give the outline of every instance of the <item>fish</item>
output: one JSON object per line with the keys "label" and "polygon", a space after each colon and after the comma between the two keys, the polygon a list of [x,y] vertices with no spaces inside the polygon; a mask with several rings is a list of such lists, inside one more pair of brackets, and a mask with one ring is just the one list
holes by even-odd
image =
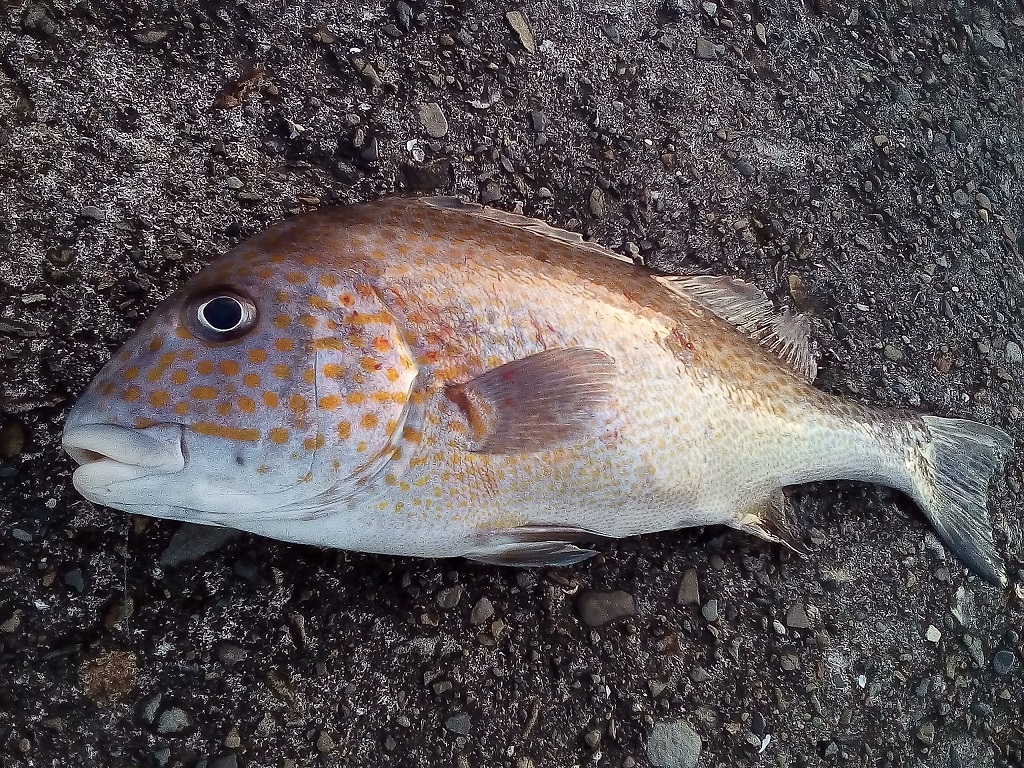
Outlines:
{"label": "fish", "polygon": [[394,198],[309,212],[280,222],[216,259],[163,301],[97,375],[67,414],[62,445],[76,463],[72,484],[89,501],[125,512],[241,530],[288,542],[399,556],[456,557],[512,566],[569,566],[592,557],[601,541],[696,526],[727,526],[806,553],[786,505],[785,489],[811,482],[842,479],[886,485],[910,497],[959,561],[991,585],[1007,584],[986,508],[989,482],[1013,444],[1007,432],[978,422],[865,405],[818,390],[808,318],[776,309],[763,291],[735,277],[663,275],[542,221],[448,198]]}

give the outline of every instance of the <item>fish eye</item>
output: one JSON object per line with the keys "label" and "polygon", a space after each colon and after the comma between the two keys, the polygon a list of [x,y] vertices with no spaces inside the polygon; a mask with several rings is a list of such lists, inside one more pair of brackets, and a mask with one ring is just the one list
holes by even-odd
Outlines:
{"label": "fish eye", "polygon": [[195,335],[209,341],[225,341],[240,337],[254,327],[257,317],[256,306],[248,299],[228,290],[218,290],[192,300],[187,306],[184,317],[186,324]]}

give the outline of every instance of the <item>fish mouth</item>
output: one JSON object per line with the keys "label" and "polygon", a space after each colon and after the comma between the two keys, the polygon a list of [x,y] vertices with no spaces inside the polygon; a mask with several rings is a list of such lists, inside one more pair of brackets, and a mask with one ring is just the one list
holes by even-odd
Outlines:
{"label": "fish mouth", "polygon": [[62,441],[63,448],[79,466],[73,477],[73,484],[83,496],[99,503],[106,503],[122,484],[156,475],[164,475],[182,471],[186,465],[182,444],[182,431],[179,425],[163,424],[141,429],[134,429],[102,423],[76,425],[65,428]]}

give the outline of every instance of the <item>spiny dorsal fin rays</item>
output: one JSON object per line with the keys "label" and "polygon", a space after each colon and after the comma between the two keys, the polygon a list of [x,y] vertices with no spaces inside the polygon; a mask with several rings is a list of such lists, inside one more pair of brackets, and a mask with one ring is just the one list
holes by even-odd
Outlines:
{"label": "spiny dorsal fin rays", "polygon": [[803,315],[778,312],[765,293],[755,286],[735,278],[710,276],[695,276],[683,277],[660,276],[653,278],[677,294],[696,301],[719,318],[731,324],[773,353],[809,382],[813,382],[817,371],[815,357],[810,336],[810,321]]}
{"label": "spiny dorsal fin rays", "polygon": [[432,197],[420,198],[419,202],[433,207],[459,211],[567,244],[576,248],[634,265],[633,261],[627,257],[610,250],[596,243],[584,240],[581,234],[550,226],[541,220],[463,201],[457,197]]}

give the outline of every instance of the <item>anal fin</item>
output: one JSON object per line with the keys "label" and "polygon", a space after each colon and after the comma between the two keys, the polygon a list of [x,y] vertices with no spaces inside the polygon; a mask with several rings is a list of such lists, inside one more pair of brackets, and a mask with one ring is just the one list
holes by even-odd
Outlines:
{"label": "anal fin", "polygon": [[576,542],[594,541],[607,538],[583,529],[561,526],[533,526],[525,525],[511,528],[482,531],[477,536],[479,546],[462,555],[468,559],[483,563],[513,567],[572,566],[598,554],[593,550],[577,546]]}
{"label": "anal fin", "polygon": [[769,494],[767,498],[749,507],[738,515],[735,527],[769,541],[780,544],[802,556],[806,556],[809,550],[800,537],[800,533],[787,512],[787,502],[782,489],[776,489]]}

